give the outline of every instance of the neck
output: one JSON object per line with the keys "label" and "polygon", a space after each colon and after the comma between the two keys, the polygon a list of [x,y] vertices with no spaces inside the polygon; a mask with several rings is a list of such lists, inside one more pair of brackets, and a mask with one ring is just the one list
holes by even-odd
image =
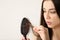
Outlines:
{"label": "neck", "polygon": [[[53,39],[57,40],[60,40],[60,25],[58,26],[57,27],[52,29],[53,31]],[[55,38],[56,38],[57,39],[55,39]]]}

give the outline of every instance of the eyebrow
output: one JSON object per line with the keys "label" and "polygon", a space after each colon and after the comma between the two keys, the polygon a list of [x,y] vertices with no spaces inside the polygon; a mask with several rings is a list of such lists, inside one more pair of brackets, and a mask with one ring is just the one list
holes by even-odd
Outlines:
{"label": "eyebrow", "polygon": [[48,9],[51,10],[55,10],[55,8],[50,8],[52,9]]}
{"label": "eyebrow", "polygon": [[[52,9],[48,9],[51,10],[55,10],[55,8],[50,8]],[[45,8],[42,9],[47,10]]]}

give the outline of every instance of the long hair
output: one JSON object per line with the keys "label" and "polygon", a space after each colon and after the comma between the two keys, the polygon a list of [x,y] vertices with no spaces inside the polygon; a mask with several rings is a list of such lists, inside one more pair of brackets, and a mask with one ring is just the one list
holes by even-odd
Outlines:
{"label": "long hair", "polygon": [[[47,1],[47,0],[44,0],[42,1],[42,6],[41,6],[41,21],[40,21],[40,25],[43,25],[45,27],[48,28],[48,33],[49,33],[50,40],[52,40],[52,35],[53,35],[53,32],[51,28],[48,28],[47,24],[46,23],[44,19],[44,17],[43,14],[44,12],[43,12],[43,3],[44,3],[44,1]],[[53,3],[55,7],[55,9],[60,19],[60,0],[51,0]],[[48,0],[49,1],[49,0]]]}

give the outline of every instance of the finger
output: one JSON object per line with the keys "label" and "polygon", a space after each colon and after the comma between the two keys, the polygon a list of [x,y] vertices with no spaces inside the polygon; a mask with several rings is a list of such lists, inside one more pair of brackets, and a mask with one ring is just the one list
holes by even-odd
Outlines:
{"label": "finger", "polygon": [[39,30],[40,31],[46,32],[47,30],[48,29],[41,25],[38,27],[34,27],[33,29],[37,34],[39,32],[40,34]]}
{"label": "finger", "polygon": [[28,37],[27,40],[30,40]]}
{"label": "finger", "polygon": [[49,29],[47,28],[42,25],[40,25],[40,29],[44,31],[47,31]]}
{"label": "finger", "polygon": [[25,40],[25,38],[22,38],[22,40]]}
{"label": "finger", "polygon": [[25,40],[25,38],[22,34],[21,39],[21,40]]}
{"label": "finger", "polygon": [[38,33],[47,33],[48,32],[48,28],[44,27],[45,26],[40,25],[40,27],[38,31]]}
{"label": "finger", "polygon": [[34,27],[34,29],[33,30],[37,32],[38,31],[40,31],[44,29],[44,27],[40,26],[38,27]]}
{"label": "finger", "polygon": [[34,27],[33,29],[36,33],[38,29],[37,28],[37,27]]}

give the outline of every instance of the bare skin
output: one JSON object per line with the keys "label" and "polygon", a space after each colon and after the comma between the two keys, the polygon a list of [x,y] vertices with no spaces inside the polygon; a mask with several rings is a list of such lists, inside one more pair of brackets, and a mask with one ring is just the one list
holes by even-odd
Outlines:
{"label": "bare skin", "polygon": [[48,29],[44,27],[42,25],[38,27],[34,27],[33,30],[40,35],[41,39],[44,40],[49,40],[49,38]]}

